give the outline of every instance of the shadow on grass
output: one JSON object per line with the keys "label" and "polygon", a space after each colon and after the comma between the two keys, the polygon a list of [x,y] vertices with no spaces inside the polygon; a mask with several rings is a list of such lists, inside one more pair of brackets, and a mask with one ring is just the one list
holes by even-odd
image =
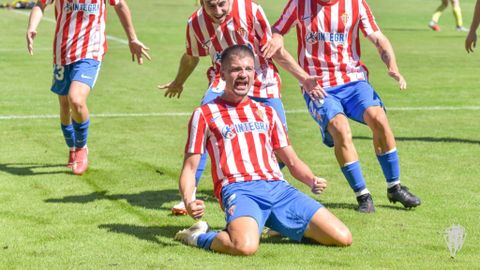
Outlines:
{"label": "shadow on grass", "polygon": [[322,201],[322,205],[323,205],[328,209],[351,209],[355,210],[358,208],[358,204],[348,203],[323,203]]}
{"label": "shadow on grass", "polygon": [[384,204],[382,205],[375,205],[375,207],[379,207],[389,209],[400,211],[414,211],[415,208],[406,208],[401,205],[402,204],[392,205],[388,205]]}
{"label": "shadow on grass", "polygon": [[[24,176],[40,175],[57,174],[70,174],[71,172],[65,166],[65,164],[43,164],[21,163],[6,163],[4,164],[0,164],[0,170],[13,175]],[[41,171],[44,169],[49,169],[48,171]],[[49,168],[54,168],[54,170],[50,170]]]}
{"label": "shadow on grass", "polygon": [[184,229],[184,227],[174,226],[141,226],[129,224],[102,224],[97,227],[108,231],[121,234],[125,234],[137,237],[139,239],[159,244],[163,246],[176,246],[169,241],[165,241],[159,240],[159,237],[164,237],[173,240],[174,236],[179,230]]}
{"label": "shadow on grass", "polygon": [[[480,145],[480,140],[474,140],[457,138],[443,137],[436,138],[434,137],[395,137],[396,141],[419,141],[423,142],[442,143],[462,143],[475,144]],[[353,139],[366,140],[372,140],[372,137],[364,136],[354,136]]]}
{"label": "shadow on grass", "polygon": [[[166,189],[168,190],[147,191],[131,194],[107,194],[109,191],[102,191],[94,192],[89,194],[81,195],[66,196],[62,198],[56,198],[46,199],[45,202],[50,203],[79,203],[83,204],[93,202],[99,200],[126,200],[131,205],[151,209],[170,210],[171,206],[165,207],[163,205],[170,202],[176,202],[180,201],[179,191],[176,189]],[[206,202],[215,202],[217,201],[212,191],[197,191],[196,197],[203,200]]]}

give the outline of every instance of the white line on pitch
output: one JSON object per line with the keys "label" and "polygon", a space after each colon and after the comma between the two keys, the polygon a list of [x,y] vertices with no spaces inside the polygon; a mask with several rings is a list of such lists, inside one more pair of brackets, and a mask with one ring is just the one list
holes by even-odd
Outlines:
{"label": "white line on pitch", "polygon": [[[167,112],[163,113],[107,113],[91,114],[91,118],[117,118],[124,117],[122,118],[145,117],[167,117],[186,116],[190,116],[192,112]],[[432,107],[391,107],[386,109],[389,111],[447,111],[470,110],[480,110],[480,106],[462,106],[456,107],[448,106],[444,107],[438,106],[434,106]],[[58,118],[59,116],[55,114],[50,114],[48,115],[45,114],[41,115],[0,115],[0,120],[27,119],[43,119]],[[287,110],[286,113],[289,114],[307,113],[307,109],[296,109],[292,110]]]}
{"label": "white line on pitch", "polygon": [[[125,45],[128,45],[128,41],[124,39],[109,35],[106,35],[107,39],[112,40]],[[17,10],[11,10],[12,12],[26,16],[30,16],[30,12],[23,11]],[[42,20],[44,20],[52,23],[56,23],[57,22],[53,19],[49,17],[43,16]]]}

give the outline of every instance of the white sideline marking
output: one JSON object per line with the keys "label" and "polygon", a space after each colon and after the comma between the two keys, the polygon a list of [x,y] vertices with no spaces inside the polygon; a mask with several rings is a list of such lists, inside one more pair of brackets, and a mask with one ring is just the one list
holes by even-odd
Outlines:
{"label": "white sideline marking", "polygon": [[[127,40],[113,36],[109,35],[106,35],[107,39],[115,41],[122,44],[127,45],[129,44]],[[23,15],[28,17],[30,16],[30,12],[22,11],[13,9],[12,12]],[[55,24],[56,22],[57,21],[49,17],[43,16],[42,19],[43,20],[50,22]]]}
{"label": "white sideline marking", "polygon": [[[154,113],[109,113],[91,114],[91,118],[117,118],[124,117],[122,118],[145,117],[169,117],[186,116],[190,116],[193,111],[191,112],[176,112]],[[389,111],[447,111],[470,110],[480,110],[480,106],[462,106],[456,107],[448,106],[444,107],[438,106],[434,106],[432,107],[391,107],[386,109]],[[0,120],[27,119],[46,119],[57,118],[60,116],[56,114],[45,115],[47,114],[43,114],[39,115],[0,115]],[[296,109],[292,110],[286,110],[286,114],[292,114],[307,113],[307,109]]]}

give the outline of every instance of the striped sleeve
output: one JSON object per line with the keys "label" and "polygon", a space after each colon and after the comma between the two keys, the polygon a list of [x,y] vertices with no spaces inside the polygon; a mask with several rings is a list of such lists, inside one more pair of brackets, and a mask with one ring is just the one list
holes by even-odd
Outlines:
{"label": "striped sleeve", "polygon": [[205,152],[206,138],[207,125],[204,117],[202,112],[200,108],[197,108],[192,115],[188,125],[188,135],[187,142],[185,148],[185,153],[199,154],[203,154]]}
{"label": "striped sleeve", "polygon": [[202,44],[199,40],[197,36],[197,31],[200,35],[202,33],[201,32],[197,17],[195,16],[196,17],[191,17],[188,22],[186,32],[186,53],[191,56],[199,57],[202,56],[206,56],[208,55],[208,51],[204,48]]}
{"label": "striped sleeve", "polygon": [[289,1],[284,9],[282,14],[275,24],[272,27],[282,35],[285,35],[289,30],[291,28],[297,24],[299,20],[298,19],[298,14],[297,10],[298,4],[298,0],[289,0]]}
{"label": "striped sleeve", "polygon": [[120,1],[121,0],[108,0],[109,4],[112,6],[113,6],[117,5]]}
{"label": "striped sleeve", "polygon": [[286,130],[279,117],[275,110],[274,110],[270,108],[272,113],[272,119],[271,121],[272,129],[271,133],[272,147],[273,150],[279,149],[287,146],[291,144],[290,143]]}
{"label": "striped sleeve", "polygon": [[265,45],[268,40],[270,40],[272,35],[270,25],[266,16],[261,6],[257,4],[257,9],[255,13],[254,27],[256,36],[257,36],[261,46]]}
{"label": "striped sleeve", "polygon": [[380,30],[370,9],[368,5],[365,0],[360,0],[361,4],[359,5],[360,17],[360,28],[365,37],[371,34]]}

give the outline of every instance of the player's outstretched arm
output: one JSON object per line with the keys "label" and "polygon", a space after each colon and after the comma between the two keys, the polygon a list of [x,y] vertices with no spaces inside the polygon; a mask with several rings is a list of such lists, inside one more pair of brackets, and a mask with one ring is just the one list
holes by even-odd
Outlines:
{"label": "player's outstretched arm", "polygon": [[197,219],[201,218],[204,214],[205,205],[203,201],[197,199],[193,201],[190,199],[194,193],[195,185],[195,173],[199,163],[201,155],[199,154],[194,154],[186,153],[185,156],[179,182],[179,189],[183,199],[186,208],[188,213],[192,218]]}
{"label": "player's outstretched arm", "polygon": [[404,78],[400,73],[396,62],[396,58],[392,47],[390,42],[386,36],[379,31],[378,31],[371,34],[367,37],[376,47],[382,60],[386,65],[388,69],[389,76],[396,80],[399,84],[400,90],[405,90],[407,86],[406,80]]}
{"label": "player's outstretched arm", "polygon": [[143,64],[143,56],[145,56],[148,60],[152,60],[148,53],[149,48],[145,46],[142,42],[138,40],[136,34],[132,21],[130,10],[128,6],[124,0],[120,0],[118,4],[115,6],[115,10],[126,33],[128,38],[129,43],[129,47],[132,55],[132,61],[135,61],[136,57],[138,64]]}
{"label": "player's outstretched arm", "polygon": [[476,32],[479,26],[480,22],[480,0],[477,0],[473,16],[473,19],[471,24],[470,29],[465,41],[465,48],[468,53],[473,52],[473,48],[477,47],[476,46],[477,36]]}
{"label": "player's outstretched arm", "polygon": [[184,53],[180,61],[179,70],[178,68],[177,74],[174,80],[169,83],[156,86],[161,90],[165,90],[164,96],[171,98],[177,96],[179,99],[183,90],[183,86],[185,82],[198,64],[199,60],[199,57],[192,56]]}
{"label": "player's outstretched arm", "polygon": [[35,38],[37,34],[37,30],[36,30],[43,16],[44,8],[45,10],[45,5],[38,1],[36,5],[33,7],[29,17],[29,21],[26,35],[27,47],[28,51],[30,55],[33,55],[33,43]]}
{"label": "player's outstretched arm", "polygon": [[324,191],[327,187],[327,182],[325,179],[315,176],[309,167],[300,159],[298,157],[292,146],[287,146],[282,148],[275,150],[275,152],[288,168],[291,175],[305,184],[310,187],[312,192],[315,194],[319,194]]}

